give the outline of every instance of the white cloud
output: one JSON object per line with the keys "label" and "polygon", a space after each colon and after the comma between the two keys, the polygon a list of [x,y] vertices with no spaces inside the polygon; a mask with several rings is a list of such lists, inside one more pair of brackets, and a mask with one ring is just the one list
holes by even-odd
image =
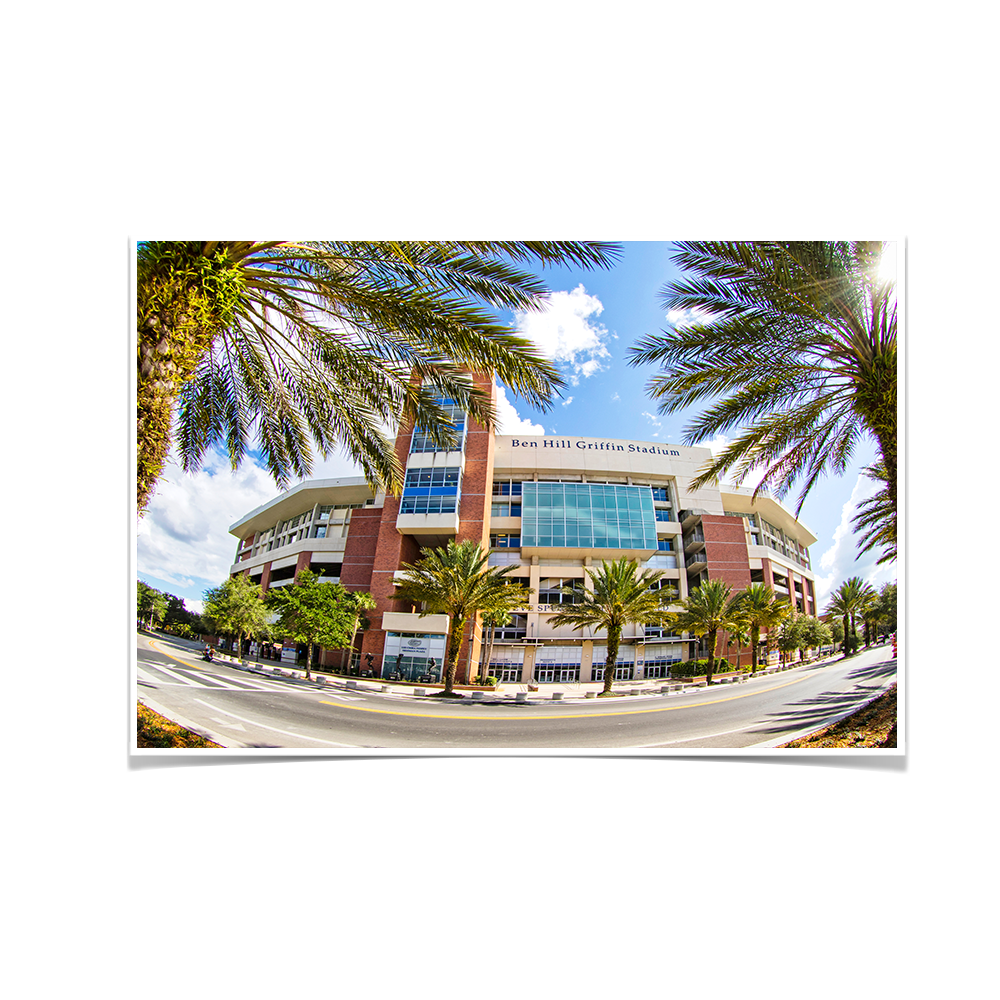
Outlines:
{"label": "white cloud", "polygon": [[574,397],[573,396],[569,396],[561,405],[565,407],[569,405],[573,402]]}
{"label": "white cloud", "polygon": [[686,308],[688,309],[670,310],[666,314],[667,321],[676,328],[683,328],[698,325],[708,325],[715,319],[714,314],[698,308]]}
{"label": "white cloud", "polygon": [[581,378],[586,378],[603,369],[602,361],[611,357],[605,342],[611,336],[605,327],[590,318],[601,315],[604,307],[598,298],[587,293],[581,283],[572,292],[558,291],[546,296],[546,305],[541,311],[515,312],[515,320],[518,333],[528,337],[549,359],[570,366],[570,383],[577,386]]}
{"label": "white cloud", "polygon": [[611,401],[620,401],[620,396],[618,392],[615,392],[611,397]]}
{"label": "white cloud", "polygon": [[227,577],[236,552],[236,539],[228,533],[229,526],[249,511],[277,495],[278,489],[266,471],[247,459],[236,473],[230,470],[228,460],[220,451],[212,451],[199,472],[187,474],[172,461],[168,462],[146,514],[137,527],[137,567],[139,576],[150,575],[183,588],[197,586],[205,581],[216,586]]}
{"label": "white cloud", "polygon": [[877,492],[879,484],[863,475],[859,474],[849,499],[843,504],[840,523],[835,530],[831,545],[821,556],[818,562],[819,569],[825,571],[823,576],[816,576],[816,589],[818,606],[823,611],[833,590],[849,577],[858,576],[876,588],[896,577],[895,564],[876,566],[880,553],[877,549],[859,556],[857,550],[857,540],[850,522],[857,512],[859,503]]}
{"label": "white cloud", "polygon": [[[238,471],[232,473],[227,457],[217,449],[207,455],[200,472],[186,474],[171,458],[145,516],[138,524],[136,535],[138,576],[152,576],[183,589],[217,585],[227,577],[236,552],[237,539],[228,532],[229,526],[253,509],[277,496],[280,490],[266,470],[247,458]],[[316,460],[310,479],[361,476],[361,470],[348,459],[338,455],[325,460]],[[186,607],[193,611],[195,602],[186,598]]]}
{"label": "white cloud", "polygon": [[506,390],[504,386],[497,386],[496,393],[497,433],[504,435],[514,435],[518,434],[531,435],[544,435],[544,427],[539,424],[534,424],[528,419],[522,419],[518,414],[514,406],[506,396]]}

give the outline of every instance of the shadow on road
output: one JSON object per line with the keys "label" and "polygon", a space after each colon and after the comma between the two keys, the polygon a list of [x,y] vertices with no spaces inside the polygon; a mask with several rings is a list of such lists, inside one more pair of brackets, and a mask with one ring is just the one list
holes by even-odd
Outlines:
{"label": "shadow on road", "polygon": [[[846,692],[830,692],[814,697],[803,699],[780,712],[771,713],[769,717],[773,721],[748,731],[765,736],[771,736],[811,728],[818,729],[827,724],[827,720],[859,708],[878,694],[877,690],[855,691]],[[895,662],[892,660],[860,668],[847,676],[854,681],[880,685],[895,675]]]}

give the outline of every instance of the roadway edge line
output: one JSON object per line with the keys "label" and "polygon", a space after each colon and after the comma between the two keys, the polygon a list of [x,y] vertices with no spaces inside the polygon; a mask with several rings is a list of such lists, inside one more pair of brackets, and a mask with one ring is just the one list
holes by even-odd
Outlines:
{"label": "roadway edge line", "polygon": [[[137,701],[167,719],[197,735],[216,743],[222,748],[239,749],[250,749],[248,745],[218,734],[194,723],[179,715],[174,714],[163,706],[149,698],[138,694]],[[148,748],[132,747],[129,753],[148,750],[195,750],[212,748]]]}

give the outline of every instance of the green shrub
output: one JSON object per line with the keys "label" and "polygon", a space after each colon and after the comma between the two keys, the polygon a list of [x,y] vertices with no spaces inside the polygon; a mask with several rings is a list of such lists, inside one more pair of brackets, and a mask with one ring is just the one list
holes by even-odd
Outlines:
{"label": "green shrub", "polygon": [[[687,678],[707,675],[708,659],[703,658],[696,660],[689,660],[670,664],[670,678]],[[717,657],[713,671],[714,674],[738,671],[743,672],[749,672],[751,666],[747,665],[739,668],[733,666],[724,657]]]}

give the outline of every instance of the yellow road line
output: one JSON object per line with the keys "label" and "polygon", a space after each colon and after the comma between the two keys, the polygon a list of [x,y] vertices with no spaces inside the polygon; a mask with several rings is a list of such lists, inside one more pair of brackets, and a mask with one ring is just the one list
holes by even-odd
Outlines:
{"label": "yellow road line", "polygon": [[[795,680],[761,690],[700,703],[665,706],[656,708],[575,714],[554,714],[527,716],[519,718],[508,715],[501,716],[465,715],[458,717],[463,721],[534,721],[540,719],[550,720],[579,719],[657,713],[680,710],[686,708],[697,708],[758,695],[798,683],[809,678],[803,677]],[[457,719],[454,715],[413,712],[394,711],[349,705],[343,703],[321,700],[320,704],[362,712],[432,719]]]}
{"label": "yellow road line", "polygon": [[[753,696],[776,690],[805,681],[808,677],[802,677],[785,683],[760,690],[699,703],[667,706],[645,709],[573,714],[555,714],[518,717],[493,715],[460,716],[461,721],[527,721],[559,719],[580,719],[657,713],[680,710],[686,708],[698,708]],[[321,700],[320,704],[362,712],[420,718],[456,720],[455,715],[395,711],[350,705],[344,703]],[[158,652],[187,666],[201,670],[205,669],[157,648]],[[147,639],[147,644],[153,648],[154,640]]]}
{"label": "yellow road line", "polygon": [[147,639],[147,644],[161,654],[178,662],[192,669],[204,670],[205,669],[196,664],[189,663],[187,660],[183,660],[165,651],[154,645],[155,640]]}

